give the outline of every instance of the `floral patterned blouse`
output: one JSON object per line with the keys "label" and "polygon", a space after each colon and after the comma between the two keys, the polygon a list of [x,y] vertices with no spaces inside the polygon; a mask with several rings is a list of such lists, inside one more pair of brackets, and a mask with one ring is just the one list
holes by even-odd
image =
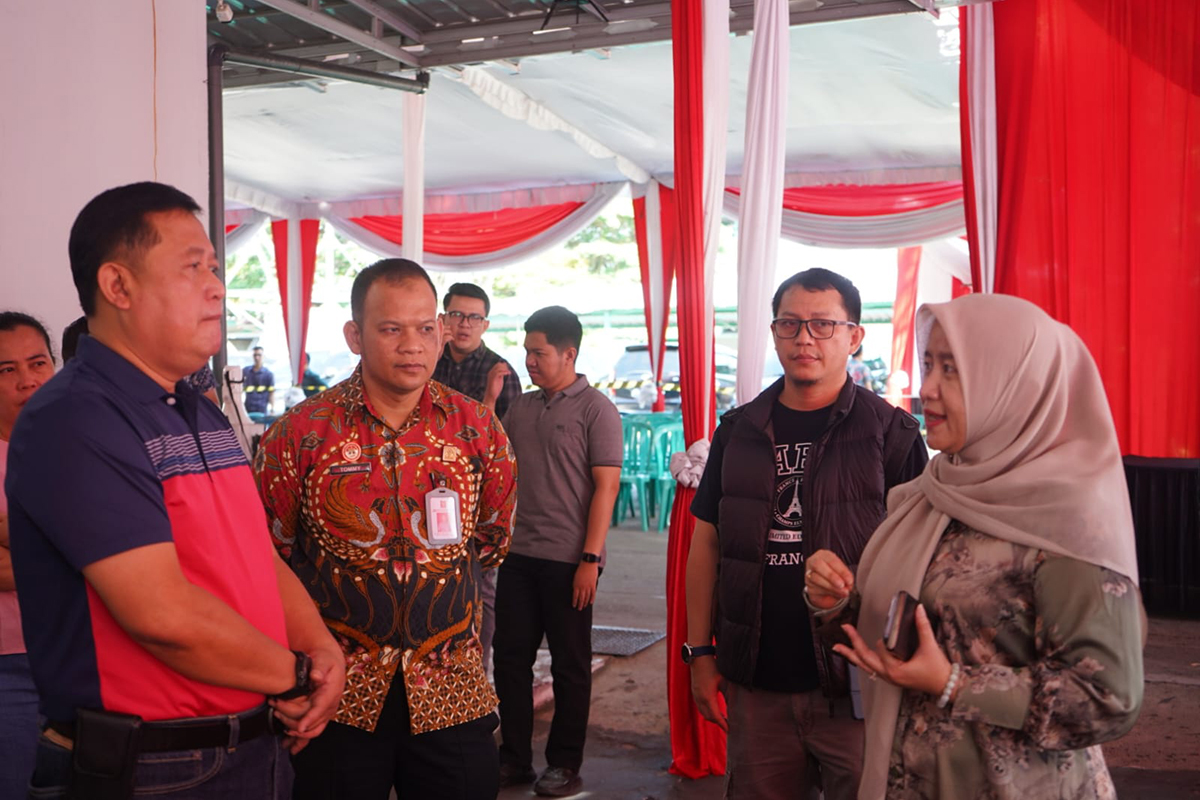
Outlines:
{"label": "floral patterned blouse", "polygon": [[953,705],[938,710],[936,696],[917,692],[903,693],[890,763],[887,797],[902,800],[941,798],[992,800],[1108,799],[1116,797],[1099,744],[1125,734],[1136,721],[1143,696],[1142,617],[1139,591],[1128,578],[1107,569],[988,536],[954,521],[947,528],[924,579],[920,599],[932,615],[938,640],[951,661],[962,665],[963,684]]}

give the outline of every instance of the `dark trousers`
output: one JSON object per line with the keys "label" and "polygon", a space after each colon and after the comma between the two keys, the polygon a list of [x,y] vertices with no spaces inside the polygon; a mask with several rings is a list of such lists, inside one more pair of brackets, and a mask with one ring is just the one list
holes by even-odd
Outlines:
{"label": "dark trousers", "polygon": [[460,725],[416,735],[410,733],[408,709],[401,675],[395,677],[374,732],[334,722],[293,759],[296,777],[293,799],[303,800],[387,800],[393,785],[400,800],[435,798],[450,800],[494,800],[498,792],[498,764],[494,733],[497,721],[494,713]]}
{"label": "dark trousers", "polygon": [[501,731],[500,762],[519,768],[531,767],[533,722],[532,669],[544,634],[550,646],[554,712],[545,754],[549,766],[578,770],[582,763],[590,705],[592,605],[581,611],[572,608],[572,593],[576,564],[510,554],[499,570],[496,597],[496,627],[493,645],[495,687],[500,700]]}

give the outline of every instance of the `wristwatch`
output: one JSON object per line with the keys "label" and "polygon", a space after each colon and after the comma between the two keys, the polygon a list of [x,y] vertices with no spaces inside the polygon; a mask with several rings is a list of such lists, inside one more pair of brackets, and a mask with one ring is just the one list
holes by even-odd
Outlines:
{"label": "wristwatch", "polygon": [[580,559],[581,563],[598,563],[602,560],[600,555],[588,552],[582,552]]}
{"label": "wristwatch", "polygon": [[300,651],[292,651],[296,658],[295,671],[296,682],[292,688],[282,693],[271,696],[271,699],[280,700],[290,700],[311,694],[314,689],[311,679],[312,661],[307,654]]}
{"label": "wristwatch", "polygon": [[685,642],[682,646],[682,659],[685,664],[691,664],[695,658],[705,656],[716,656],[716,645],[706,645],[693,647]]}

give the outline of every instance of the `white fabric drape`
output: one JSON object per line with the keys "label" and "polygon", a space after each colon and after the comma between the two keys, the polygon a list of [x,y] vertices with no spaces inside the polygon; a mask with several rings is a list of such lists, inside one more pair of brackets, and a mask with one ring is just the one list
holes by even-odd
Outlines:
{"label": "white fabric drape", "polygon": [[424,247],[425,137],[426,94],[403,93],[403,160],[404,177],[402,237],[402,257],[420,263],[424,262]]}
{"label": "white fabric drape", "polygon": [[[563,242],[592,222],[612,199],[621,192],[625,183],[599,184],[591,198],[556,225],[515,246],[492,252],[467,256],[449,257],[426,252],[422,264],[429,268],[443,271],[493,269],[531,258]],[[347,218],[327,214],[323,217],[336,230],[365,248],[385,257],[402,257],[401,246],[369,231]]]}
{"label": "white fabric drape", "polygon": [[998,177],[995,76],[995,58],[993,38],[993,12],[990,4],[966,6],[968,39],[966,50],[967,95],[970,99],[968,114],[978,241],[973,244],[978,248],[982,286],[973,288],[978,292],[993,293],[998,237]]}
{"label": "white fabric drape", "polygon": [[[965,234],[964,203],[959,200],[929,208],[896,214],[854,217],[830,216],[783,209],[780,232],[783,237],[803,244],[835,248],[886,248],[911,246]],[[739,215],[742,201],[738,195],[726,193],[724,205],[726,215],[736,219]]]}
{"label": "white fabric drape", "polygon": [[481,67],[464,67],[459,74],[461,81],[486,104],[513,119],[522,120],[536,130],[562,132],[569,136],[574,143],[590,156],[601,159],[612,158],[621,173],[635,182],[646,183],[651,177],[647,171],[631,160],[615,152],[584,131],[573,125],[517,88],[501,80]]}
{"label": "white fabric drape", "polygon": [[[705,318],[711,325],[714,318],[713,289],[715,262],[719,247],[719,236],[723,213],[723,196],[725,192],[730,69],[729,0],[704,0],[703,13],[704,70],[703,79],[703,113],[704,169],[702,179],[702,194],[704,225]],[[703,419],[707,422],[712,412],[711,405],[715,400],[712,391],[704,393]],[[711,348],[706,348],[704,374],[712,376],[714,355]]]}
{"label": "white fabric drape", "polygon": [[786,147],[786,120],[788,104],[789,30],[789,0],[757,0],[754,9],[754,32],[749,76],[745,131],[745,158],[738,233],[738,366],[736,382],[736,398],[739,406],[759,395],[768,343],[769,305],[775,277],[782,209]]}
{"label": "white fabric drape", "polygon": [[[247,213],[241,215],[237,221],[238,227],[225,235],[225,254],[228,258],[253,241],[269,219],[268,215],[257,210],[247,209]],[[226,218],[227,224],[234,224],[227,213]]]}
{"label": "white fabric drape", "polygon": [[645,208],[648,264],[648,276],[647,280],[651,323],[649,333],[649,348],[652,376],[661,377],[661,368],[659,364],[665,330],[665,321],[669,312],[670,298],[665,296],[664,261],[662,230],[662,207],[660,193],[662,186],[656,181],[651,181],[646,188]]}
{"label": "white fabric drape", "polygon": [[287,235],[287,264],[283,265],[287,272],[287,327],[286,334],[289,351],[289,360],[292,371],[294,385],[300,385],[303,371],[300,367],[304,352],[303,347],[303,266],[300,219],[286,219]]}

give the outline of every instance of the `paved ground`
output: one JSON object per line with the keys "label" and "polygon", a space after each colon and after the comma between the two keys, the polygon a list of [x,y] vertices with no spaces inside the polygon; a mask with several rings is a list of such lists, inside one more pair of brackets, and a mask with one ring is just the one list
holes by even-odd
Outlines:
{"label": "paved ground", "polygon": [[[661,642],[631,658],[604,658],[595,676],[584,777],[586,791],[578,796],[609,800],[708,800],[722,796],[722,778],[714,777],[696,781],[680,779],[667,773],[670,759],[665,688],[666,643]],[[1153,619],[1146,656],[1146,697],[1140,721],[1126,737],[1105,746],[1105,752],[1122,800],[1200,800],[1200,621]],[[665,629],[665,568],[666,534],[643,533],[630,523],[610,531],[608,564],[600,586],[595,622],[600,625]],[[535,767],[545,768],[541,756],[552,708],[547,704],[538,712],[535,736]],[[508,789],[499,795],[506,800],[533,796],[528,789]]]}

